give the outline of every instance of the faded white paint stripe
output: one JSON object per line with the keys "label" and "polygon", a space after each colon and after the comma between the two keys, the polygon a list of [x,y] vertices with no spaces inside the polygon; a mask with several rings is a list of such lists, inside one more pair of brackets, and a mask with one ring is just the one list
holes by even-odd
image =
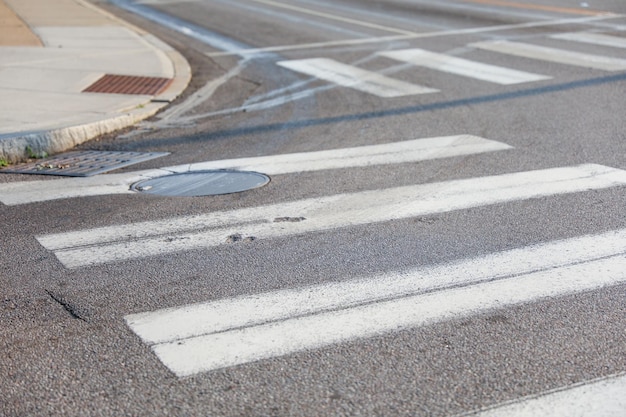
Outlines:
{"label": "faded white paint stripe", "polygon": [[510,149],[510,145],[470,135],[454,135],[456,136],[437,137],[358,147],[299,153],[211,161],[167,167],[158,170],[140,171],[121,174],[111,174],[82,178],[68,178],[44,181],[34,181],[0,184],[0,201],[7,205],[19,205],[65,198],[114,194],[132,193],[129,189],[130,185],[141,180],[165,175],[175,172],[215,169],[232,169],[262,172],[268,175],[273,175],[322,170],[414,162]]}
{"label": "faded white paint stripe", "polygon": [[288,69],[318,78],[342,86],[354,89],[381,97],[389,98],[437,92],[438,90],[405,82],[387,77],[380,74],[349,65],[344,64],[328,58],[313,58],[309,59],[284,61],[277,62],[278,65]]}
{"label": "faded white paint stripe", "polygon": [[626,59],[622,59],[576,52],[524,43],[500,40],[498,41],[489,41],[473,43],[468,46],[490,51],[533,59],[543,60],[545,61],[596,69],[608,71],[621,71],[626,70]]}
{"label": "faded white paint stripe", "polygon": [[[626,256],[622,254],[612,257],[577,263],[555,268],[549,268],[524,274],[501,277],[485,275],[480,283],[360,305],[256,325],[155,344],[152,349],[163,363],[179,377],[326,346],[351,340],[375,336],[402,329],[416,327],[475,314],[488,310],[610,286],[626,281]],[[517,257],[508,257],[504,255],[501,261],[518,263],[524,260]],[[428,276],[430,271],[426,268],[421,275]]]}
{"label": "faded white paint stripe", "polygon": [[622,417],[626,415],[626,375],[620,374],[601,379],[590,381],[532,396],[523,398],[484,411],[463,415],[478,417]]}
{"label": "faded white paint stripe", "polygon": [[253,56],[268,52],[281,52],[293,50],[300,50],[328,48],[357,45],[372,43],[386,43],[394,41],[443,37],[484,33],[524,28],[547,27],[570,24],[579,24],[616,18],[623,15],[612,14],[608,15],[577,18],[573,18],[543,21],[535,21],[515,24],[475,27],[471,28],[440,31],[419,33],[414,35],[400,35],[377,37],[362,39],[351,39],[334,41],[307,43],[291,45],[284,45],[261,48],[242,49],[231,51],[207,53],[206,55],[210,57],[215,57],[235,55],[246,56]]}
{"label": "faded white paint stripe", "polygon": [[256,171],[271,175],[284,174],[298,172],[324,170],[414,162],[510,149],[513,147],[503,143],[469,135],[456,135],[452,136],[428,138],[383,144],[309,152],[215,161],[165,168],[172,171],[193,170],[220,169],[226,166],[232,169]]}
{"label": "faded white paint stripe", "polygon": [[586,32],[574,32],[570,33],[566,33],[551,35],[550,37],[555,39],[572,41],[597,45],[619,48],[626,48],[626,38],[598,33]]}
{"label": "faded white paint stripe", "polygon": [[252,1],[278,8],[286,9],[300,13],[323,18],[330,20],[338,21],[349,24],[393,33],[398,33],[406,35],[415,35],[415,32],[400,29],[396,27],[383,26],[375,23],[358,20],[337,15],[323,12],[294,5],[270,0],[250,0]]}
{"label": "faded white paint stripe", "polygon": [[552,78],[552,77],[482,63],[438,53],[436,53],[421,49],[407,49],[393,51],[379,52],[378,55],[419,66],[435,70],[503,85],[507,85],[538,81]]}
{"label": "faded white paint stripe", "polygon": [[[626,171],[591,164],[572,167],[558,168],[387,189],[337,195],[225,212],[216,212],[209,215],[180,218],[41,236],[37,238],[44,247],[54,251],[58,259],[68,268],[73,268],[221,245],[232,235],[252,236],[258,239],[280,237],[444,212],[526,199],[626,185]],[[287,217],[303,220],[292,222],[275,221]]]}
{"label": "faded white paint stripe", "polygon": [[129,188],[131,184],[139,181],[172,173],[159,169],[155,170],[137,171],[128,173],[99,175],[90,177],[53,179],[34,181],[25,181],[0,184],[0,200],[3,204],[11,206],[59,199],[114,194],[132,193]]}
{"label": "faded white paint stripe", "polygon": [[494,279],[566,266],[576,263],[591,261],[626,253],[626,230],[617,230],[598,235],[546,243],[533,246],[450,263],[445,265],[394,273],[388,273],[353,280],[234,298],[126,316],[126,322],[148,344],[162,343],[262,324],[269,322],[308,315],[411,295],[416,295],[457,286],[479,283],[488,277]]}

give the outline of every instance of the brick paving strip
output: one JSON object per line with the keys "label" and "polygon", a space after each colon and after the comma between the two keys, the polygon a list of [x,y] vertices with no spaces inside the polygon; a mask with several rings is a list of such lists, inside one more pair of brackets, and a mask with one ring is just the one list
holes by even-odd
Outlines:
{"label": "brick paving strip", "polygon": [[39,38],[17,14],[6,4],[4,0],[0,0],[0,46],[43,46],[41,41]]}

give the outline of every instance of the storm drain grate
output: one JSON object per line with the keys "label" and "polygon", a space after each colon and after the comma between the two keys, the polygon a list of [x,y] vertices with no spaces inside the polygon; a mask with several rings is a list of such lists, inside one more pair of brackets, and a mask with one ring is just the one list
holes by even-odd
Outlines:
{"label": "storm drain grate", "polygon": [[100,93],[121,94],[152,95],[157,95],[167,88],[173,79],[167,78],[154,77],[134,76],[106,74],[90,86],[83,90],[83,92],[93,92]]}
{"label": "storm drain grate", "polygon": [[75,151],[28,163],[0,169],[0,173],[35,174],[81,177],[91,176],[164,156],[170,154],[166,152],[140,153],[134,152],[105,151]]}

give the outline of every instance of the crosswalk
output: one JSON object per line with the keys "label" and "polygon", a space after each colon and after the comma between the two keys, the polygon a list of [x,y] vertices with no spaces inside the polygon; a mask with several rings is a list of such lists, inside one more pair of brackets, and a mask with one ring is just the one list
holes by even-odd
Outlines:
{"label": "crosswalk", "polygon": [[[388,272],[319,285],[287,289],[126,315],[125,322],[175,376],[184,377],[326,346],[473,315],[489,310],[626,283],[626,229],[566,239],[413,269]],[[596,164],[576,165],[330,195],[204,214],[40,235],[35,239],[67,269],[74,270],[253,241],[286,238],[492,205],[613,188],[626,188],[626,171]],[[0,184],[0,202],[10,206],[110,194],[131,194],[132,183],[173,173],[218,169],[256,171],[272,176],[315,171],[398,164],[514,150],[509,144],[468,134],[423,138],[359,147],[201,162],[157,169],[91,177]],[[278,67],[384,99],[441,92],[437,87],[407,82],[328,58],[277,61]],[[504,86],[539,82],[552,79],[554,74],[537,74],[417,48],[377,52],[378,57],[452,75]],[[543,46],[534,43],[495,40],[469,43],[467,48],[546,62],[605,71],[626,71],[626,59],[615,56],[605,56]],[[626,38],[597,32],[573,32],[550,35],[551,40],[597,45],[618,50],[626,49]]]}
{"label": "crosswalk", "polygon": [[[391,98],[440,92],[437,87],[414,84],[399,80],[326,58],[307,58],[309,59],[282,61],[276,63],[282,67],[344,87],[386,98]],[[378,56],[453,75],[501,85],[513,85],[543,81],[553,79],[552,75],[532,73],[520,70],[484,63],[418,48],[378,52]],[[466,44],[466,48],[481,50],[528,59],[605,71],[626,71],[626,59],[616,56],[608,56],[585,53],[524,42],[516,42],[505,40],[493,40]],[[618,36],[594,32],[569,32],[549,36],[549,38],[567,42],[580,43],[612,48],[617,50],[626,48],[626,38]]]}
{"label": "crosswalk", "polygon": [[[129,314],[123,317],[127,324],[175,376],[184,377],[336,344],[478,314],[490,310],[626,283],[626,228],[607,232],[554,241],[414,269],[384,272],[371,276],[350,277],[342,281],[224,299],[166,309]],[[324,232],[484,206],[598,190],[626,187],[626,171],[597,164],[584,164],[330,195],[245,208],[35,236],[38,242],[65,267],[72,270],[234,244]],[[127,192],[130,180],[167,173],[219,168],[252,169],[278,176],[301,172],[404,163],[498,152],[515,152],[514,148],[501,142],[468,134],[418,139],[361,147],[203,162],[153,170],[100,176],[97,184],[93,178],[75,178],[50,181],[0,184],[0,197],[5,204],[15,205],[80,196],[66,192],[75,183],[84,196]],[[61,183],[65,192],[60,193],[55,183]],[[105,177],[114,178],[107,186]]]}
{"label": "crosswalk", "polygon": [[[315,286],[288,289],[129,315],[125,317],[127,324],[152,350],[164,365],[179,378],[353,340],[366,338],[406,328],[417,327],[498,308],[600,288],[626,282],[626,229],[606,233],[552,242],[406,271],[396,271]],[[578,166],[555,168],[328,196],[257,207],[193,216],[39,236],[38,240],[68,268],[77,268],[228,244],[228,237],[236,234],[242,238],[268,239],[369,224],[493,204],[615,187],[626,187],[626,171],[586,163]],[[492,151],[510,149],[505,145],[471,136],[473,142],[496,145]],[[339,152],[350,158],[368,151],[364,148],[351,148]],[[313,156],[297,155],[300,160],[315,160],[324,153]],[[287,162],[288,156],[277,157],[277,167]]]}
{"label": "crosswalk", "polygon": [[[442,264],[359,277],[321,285],[296,288],[126,315],[126,323],[176,377],[184,377],[353,340],[362,339],[481,313],[485,311],[626,283],[626,229],[535,245]],[[286,238],[492,205],[613,188],[626,188],[626,171],[598,164],[584,164],[331,195],[205,214],[39,235],[35,239],[67,269],[75,270],[251,241]],[[359,147],[201,162],[157,169],[91,177],[0,184],[0,203],[10,206],[110,194],[133,194],[129,187],[136,182],[173,173],[217,169],[255,170],[272,176],[315,171],[398,164],[514,150],[509,144],[468,134],[450,136],[423,138]],[[385,99],[438,92],[437,88],[402,81],[328,58],[313,58],[276,62],[279,67]],[[501,85],[533,83],[551,79],[553,75],[533,73],[413,48],[379,52],[379,57],[458,76]],[[626,71],[626,59],[571,51],[524,42],[501,40],[469,43],[466,47],[524,58],[603,71]],[[576,32],[551,35],[550,39],[626,49],[626,38],[595,32]]]}
{"label": "crosswalk", "polygon": [[[124,311],[119,319],[173,376],[183,378],[327,347],[482,314],[491,311],[626,284],[626,228],[544,242],[430,265],[346,277],[342,280],[244,295],[153,310]],[[208,213],[42,234],[33,237],[72,277],[91,270],[106,271],[109,265],[182,254],[189,251],[222,249],[248,241],[242,252],[255,251],[255,243],[322,233],[342,233],[347,227],[366,228],[371,225],[476,208],[606,190],[626,192],[626,170],[593,163],[506,172],[437,182],[428,182],[313,197]],[[410,164],[466,156],[484,157],[516,152],[514,147],[506,143],[469,134],[419,138],[366,146],[200,162],[154,169],[90,177],[0,183],[0,203],[9,207],[107,195],[143,197],[130,189],[135,182],[181,172],[222,169],[260,172],[272,176],[373,167],[394,169],[396,164]],[[623,415],[626,375],[618,376],[521,399],[471,413],[477,416],[575,415],[582,410],[591,410],[589,415]],[[613,57],[538,45],[539,41],[514,42],[506,40],[467,43],[464,47],[484,51],[481,57],[496,54],[599,71],[626,71],[625,37],[596,32],[571,32],[548,36],[555,41],[580,43],[616,49]],[[441,93],[447,85],[427,85],[417,78],[415,83],[323,57],[275,62],[279,68],[362,93],[386,99]],[[544,82],[558,77],[553,66],[535,73],[418,48],[378,51],[378,58],[459,77],[504,87]]]}

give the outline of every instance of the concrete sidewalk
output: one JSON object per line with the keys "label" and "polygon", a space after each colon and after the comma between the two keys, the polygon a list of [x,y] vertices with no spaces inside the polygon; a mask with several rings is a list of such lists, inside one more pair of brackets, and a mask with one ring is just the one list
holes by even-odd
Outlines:
{"label": "concrete sidewalk", "polygon": [[[122,21],[85,0],[0,0],[0,161],[17,162],[33,155],[52,154],[64,151],[92,138],[133,124],[154,114],[183,91],[191,77],[190,67],[185,59],[170,47],[151,35]],[[86,89],[105,92],[87,92]]]}

